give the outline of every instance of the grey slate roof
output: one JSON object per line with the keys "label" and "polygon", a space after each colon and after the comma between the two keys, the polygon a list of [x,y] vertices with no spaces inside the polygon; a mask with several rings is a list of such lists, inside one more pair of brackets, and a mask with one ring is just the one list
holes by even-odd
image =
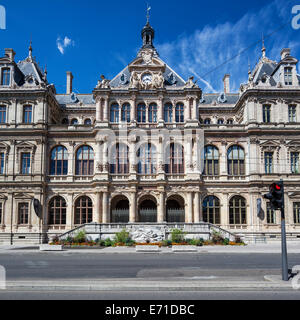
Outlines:
{"label": "grey slate roof", "polygon": [[201,104],[204,105],[212,105],[214,101],[216,101],[218,105],[235,105],[239,99],[239,94],[226,94],[225,97],[224,102],[222,102],[218,101],[219,98],[221,94],[217,93],[215,94],[203,94],[203,99],[201,100]]}
{"label": "grey slate roof", "polygon": [[94,105],[95,103],[94,99],[93,98],[93,94],[77,94],[73,93],[69,95],[67,94],[60,94],[56,95],[56,98],[59,104],[62,105],[69,105],[73,104],[75,105],[81,103],[85,105]]}

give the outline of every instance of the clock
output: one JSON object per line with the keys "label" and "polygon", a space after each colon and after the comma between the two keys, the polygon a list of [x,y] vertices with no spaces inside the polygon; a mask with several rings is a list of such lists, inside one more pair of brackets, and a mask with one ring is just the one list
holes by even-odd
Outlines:
{"label": "clock", "polygon": [[152,82],[152,74],[148,73],[147,73],[143,75],[142,78],[142,82],[145,84],[151,84]]}

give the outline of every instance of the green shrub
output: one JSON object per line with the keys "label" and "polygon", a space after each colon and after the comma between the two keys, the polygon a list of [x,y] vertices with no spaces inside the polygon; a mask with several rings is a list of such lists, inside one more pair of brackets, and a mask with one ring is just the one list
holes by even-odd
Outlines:
{"label": "green shrub", "polygon": [[74,240],[75,243],[83,243],[87,241],[86,237],[86,233],[83,229],[82,231],[80,231],[75,235]]}
{"label": "green shrub", "polygon": [[104,242],[104,246],[107,247],[111,247],[114,243],[110,238],[107,238]]}
{"label": "green shrub", "polygon": [[190,245],[195,246],[203,246],[203,241],[204,243],[203,239],[189,239],[185,241]]}
{"label": "green shrub", "polygon": [[230,239],[226,238],[225,240],[224,238],[223,244],[227,246],[228,245],[230,244]]}
{"label": "green shrub", "polygon": [[130,236],[129,232],[126,231],[126,229],[124,229],[120,232],[115,234],[115,239],[114,239],[116,243],[125,244],[130,243],[132,240]]}
{"label": "green shrub", "polygon": [[184,242],[184,238],[186,233],[185,234],[182,230],[178,229],[173,229],[171,233],[171,237],[172,243],[177,243],[179,244]]}

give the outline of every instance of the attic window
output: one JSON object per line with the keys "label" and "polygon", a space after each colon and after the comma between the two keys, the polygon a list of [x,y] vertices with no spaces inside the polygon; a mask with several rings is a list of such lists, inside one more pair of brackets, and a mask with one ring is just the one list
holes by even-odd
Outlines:
{"label": "attic window", "polygon": [[285,68],[284,69],[284,77],[285,85],[291,85],[293,84],[292,79],[292,69],[291,67],[287,67]]}
{"label": "attic window", "polygon": [[1,85],[9,86],[10,84],[10,69],[8,68],[4,68],[2,69],[1,78]]}

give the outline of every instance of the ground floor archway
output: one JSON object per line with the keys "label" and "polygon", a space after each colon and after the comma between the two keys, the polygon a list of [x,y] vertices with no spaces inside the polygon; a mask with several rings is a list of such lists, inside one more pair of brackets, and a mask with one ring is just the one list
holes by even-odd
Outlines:
{"label": "ground floor archway", "polygon": [[155,198],[153,197],[148,197],[141,200],[139,204],[138,209],[139,222],[144,223],[156,223],[157,221],[157,203]]}
{"label": "ground floor archway", "polygon": [[114,198],[113,199],[111,203],[111,222],[114,223],[128,223],[129,221],[129,200],[124,196],[118,196]]}
{"label": "ground floor archway", "polygon": [[184,200],[181,196],[175,195],[170,197],[169,197],[166,204],[166,212],[167,222],[172,223],[184,223],[185,221],[185,204]]}

